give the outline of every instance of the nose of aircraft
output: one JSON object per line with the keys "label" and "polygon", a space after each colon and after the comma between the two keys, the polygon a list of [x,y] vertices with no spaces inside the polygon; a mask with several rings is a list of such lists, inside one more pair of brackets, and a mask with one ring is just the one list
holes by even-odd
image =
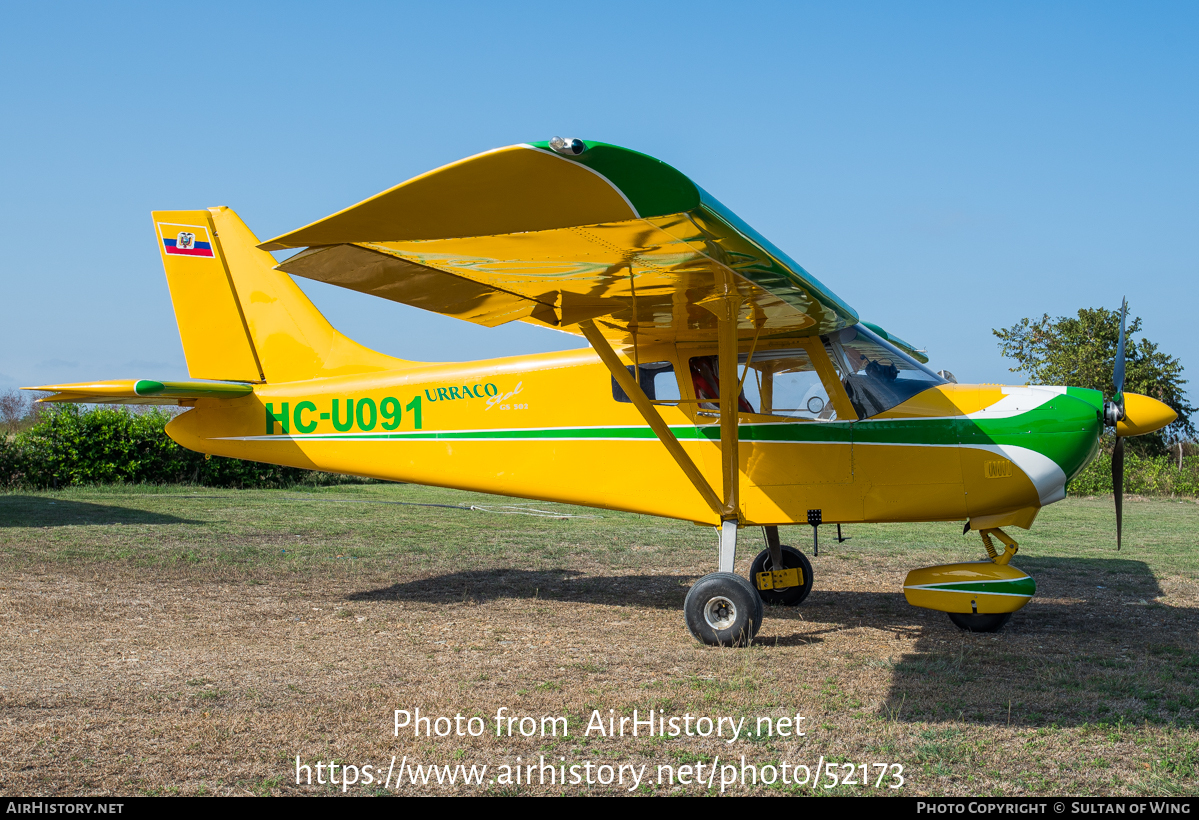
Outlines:
{"label": "nose of aircraft", "polygon": [[1116,423],[1116,434],[1121,437],[1142,435],[1153,432],[1173,422],[1177,417],[1176,412],[1162,402],[1147,396],[1131,393],[1124,393],[1124,418]]}

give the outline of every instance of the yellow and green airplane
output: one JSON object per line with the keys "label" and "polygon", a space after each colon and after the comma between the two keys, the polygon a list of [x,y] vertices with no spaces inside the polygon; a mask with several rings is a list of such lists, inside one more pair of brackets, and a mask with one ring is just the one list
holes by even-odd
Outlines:
{"label": "yellow and green airplane", "polygon": [[[166,427],[180,445],[205,453],[320,470],[656,515],[713,526],[718,531],[718,572],[700,577],[685,599],[685,618],[692,635],[708,644],[747,644],[760,628],[764,603],[798,605],[813,587],[812,565],[803,552],[779,543],[779,525],[869,522],[961,521],[981,534],[988,560],[913,570],[904,585],[910,603],[946,612],[963,629],[996,630],[1035,592],[1034,580],[1008,563],[1018,547],[1001,527],[1030,527],[1042,506],[1063,499],[1067,482],[1096,455],[1105,424],[1121,437],[1157,431],[1176,415],[1153,398],[1123,392],[1120,371],[1113,403],[1097,391],[1070,387],[961,385],[926,367],[927,358],[905,341],[866,321],[818,280],[678,170],[644,154],[604,143],[556,138],[489,151],[426,173],[300,229],[262,243],[229,208],[155,212],[152,217],[192,381],[131,380],[41,386],[51,402],[178,404],[189,408]],[[518,320],[582,336],[590,346],[575,351],[455,363],[410,362],[367,349],[335,330],[291,279],[292,275],[333,284],[491,327]],[[739,532],[762,526],[766,542],[747,579],[733,573]],[[303,248],[280,264],[269,252]]]}

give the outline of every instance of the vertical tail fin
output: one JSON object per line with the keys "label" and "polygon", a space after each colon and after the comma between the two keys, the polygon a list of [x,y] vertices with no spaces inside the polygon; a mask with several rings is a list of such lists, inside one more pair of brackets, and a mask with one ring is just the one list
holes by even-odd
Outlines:
{"label": "vertical tail fin", "polygon": [[152,214],[189,373],[194,378],[255,382],[266,381],[250,338],[249,330],[229,274],[221,258],[210,213],[206,211],[160,211]]}
{"label": "vertical tail fin", "polygon": [[190,375],[196,378],[259,382],[285,382],[402,368],[412,363],[370,350],[335,330],[287,274],[274,270],[274,258],[257,248],[258,240],[232,210],[222,207],[199,211],[173,211],[153,212],[160,248]]}

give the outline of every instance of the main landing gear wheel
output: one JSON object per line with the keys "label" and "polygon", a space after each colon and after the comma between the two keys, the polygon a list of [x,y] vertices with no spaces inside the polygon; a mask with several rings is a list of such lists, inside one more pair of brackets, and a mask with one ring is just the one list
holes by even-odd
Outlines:
{"label": "main landing gear wheel", "polygon": [[[756,590],[762,599],[767,605],[795,606],[804,601],[813,588],[813,575],[812,566],[808,558],[799,550],[783,544],[782,548],[784,569],[800,569],[803,581],[800,585],[778,590]],[[771,565],[769,549],[765,549],[754,559],[749,576],[752,585],[762,571],[778,569]]]}
{"label": "main landing gear wheel", "polygon": [[1010,619],[1012,613],[988,614],[975,614],[947,613],[951,621],[962,630],[974,632],[998,632]]}
{"label": "main landing gear wheel", "polygon": [[688,629],[697,640],[712,646],[744,646],[750,643],[759,630],[763,617],[762,601],[753,586],[745,579],[733,573],[714,573],[702,577],[691,587],[685,599],[684,610]]}

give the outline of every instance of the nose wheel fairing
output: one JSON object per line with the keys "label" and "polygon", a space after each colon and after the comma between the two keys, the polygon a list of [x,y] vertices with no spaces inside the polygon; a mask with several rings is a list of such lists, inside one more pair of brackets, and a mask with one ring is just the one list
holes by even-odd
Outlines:
{"label": "nose wheel fairing", "polygon": [[[904,583],[905,598],[911,605],[949,613],[955,625],[973,631],[993,631],[969,625],[975,622],[993,624],[996,630],[1006,622],[1006,618],[986,618],[981,616],[998,616],[1009,615],[1025,606],[1035,593],[1036,585],[1033,577],[1008,563],[1018,550],[1018,544],[999,528],[981,529],[980,534],[989,557],[984,561],[949,564],[915,569],[908,573]],[[998,538],[1004,545],[1003,553],[996,549],[992,537]]]}
{"label": "nose wheel fairing", "polygon": [[910,605],[949,613],[972,614],[997,614],[1014,612],[1026,605],[1035,592],[1036,586],[1033,577],[1015,567],[996,565],[989,560],[921,568],[910,572],[904,582],[905,597]]}

